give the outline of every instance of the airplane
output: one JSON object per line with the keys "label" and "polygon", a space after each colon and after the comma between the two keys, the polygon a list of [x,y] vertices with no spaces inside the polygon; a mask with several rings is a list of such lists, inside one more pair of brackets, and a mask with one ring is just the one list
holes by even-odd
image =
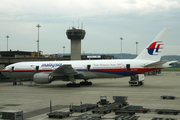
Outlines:
{"label": "airplane", "polygon": [[[124,59],[102,60],[86,60],[64,61],[51,61],[29,62],[21,62],[12,64],[5,67],[1,72],[4,76],[6,76],[10,78],[19,79],[26,79],[33,78],[34,82],[38,84],[46,84],[50,83],[56,80],[69,81],[71,82],[67,84],[67,87],[78,87],[81,85],[92,85],[92,82],[87,81],[90,79],[105,78],[119,78],[129,76],[133,76],[137,74],[140,74],[165,68],[167,67],[171,67],[173,62],[174,63],[178,61],[160,61],[164,47],[166,41],[167,41],[171,28],[164,28],[153,40],[135,59]],[[83,79],[84,81],[79,84],[76,83],[76,79]]]}

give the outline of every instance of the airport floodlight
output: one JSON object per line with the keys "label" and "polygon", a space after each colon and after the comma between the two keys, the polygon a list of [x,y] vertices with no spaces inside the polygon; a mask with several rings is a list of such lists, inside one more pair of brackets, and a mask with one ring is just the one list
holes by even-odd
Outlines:
{"label": "airport floodlight", "polygon": [[123,38],[122,37],[120,38],[121,42],[121,60],[122,58],[122,42]]}
{"label": "airport floodlight", "polygon": [[63,56],[65,53],[65,46],[63,46]]}
{"label": "airport floodlight", "polygon": [[9,36],[8,35],[6,36],[7,40],[7,52],[8,50],[8,40]]}
{"label": "airport floodlight", "polygon": [[136,55],[138,55],[138,42],[136,42]]}
{"label": "airport floodlight", "polygon": [[38,58],[39,56],[39,29],[41,26],[39,24],[35,27],[38,27],[38,37],[37,44],[37,48]]}

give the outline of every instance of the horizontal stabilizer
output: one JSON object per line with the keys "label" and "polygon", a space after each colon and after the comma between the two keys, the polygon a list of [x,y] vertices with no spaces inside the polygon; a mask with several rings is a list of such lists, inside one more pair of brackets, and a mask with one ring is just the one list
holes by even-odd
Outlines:
{"label": "horizontal stabilizer", "polygon": [[157,66],[162,67],[172,67],[172,63],[178,63],[178,61],[160,61],[156,62],[143,66],[147,68],[149,67],[153,67]]}
{"label": "horizontal stabilizer", "polygon": [[160,65],[164,65],[162,64],[169,62],[167,61],[160,61],[156,62],[149,64],[143,67],[151,67]]}

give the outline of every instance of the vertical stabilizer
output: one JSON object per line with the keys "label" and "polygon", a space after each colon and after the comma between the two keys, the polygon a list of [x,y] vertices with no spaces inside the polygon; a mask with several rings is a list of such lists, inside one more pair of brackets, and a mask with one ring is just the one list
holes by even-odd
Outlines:
{"label": "vertical stabilizer", "polygon": [[160,61],[164,47],[165,44],[167,39],[168,39],[170,31],[171,31],[171,28],[164,28],[154,39],[140,54],[136,57],[136,59],[143,60],[147,60]]}

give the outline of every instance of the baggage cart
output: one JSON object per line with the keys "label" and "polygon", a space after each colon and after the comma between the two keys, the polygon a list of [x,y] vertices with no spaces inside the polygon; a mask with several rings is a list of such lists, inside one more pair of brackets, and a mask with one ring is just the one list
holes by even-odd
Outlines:
{"label": "baggage cart", "polygon": [[116,112],[115,110],[115,115],[122,114],[127,114],[131,115],[135,114],[135,111],[125,110],[117,110]]}
{"label": "baggage cart", "polygon": [[139,120],[137,119],[141,116],[136,116],[124,115],[120,115],[113,118],[116,120]]}
{"label": "baggage cart", "polygon": [[73,113],[71,112],[52,112],[47,114],[49,117],[50,118],[57,118],[61,119],[67,117],[71,116],[69,115]]}
{"label": "baggage cart", "polygon": [[163,99],[175,99],[175,96],[168,95],[159,96]]}
{"label": "baggage cart", "polygon": [[92,109],[92,113],[96,113],[103,114],[111,113],[111,110],[107,107],[101,107],[97,108],[93,110]]}
{"label": "baggage cart", "polygon": [[179,112],[180,114],[180,110],[166,109],[156,109],[155,112],[157,112],[159,114],[172,114],[177,115]]}
{"label": "baggage cart", "polygon": [[150,111],[150,109],[144,108],[141,106],[128,106],[124,109],[128,110],[138,112],[146,113]]}
{"label": "baggage cart", "polygon": [[175,118],[163,118],[159,117],[155,117],[152,119],[150,120],[178,120]]}
{"label": "baggage cart", "polygon": [[79,106],[71,106],[70,108],[70,112],[85,112],[89,110],[97,108],[99,106],[96,104],[83,104]]}

